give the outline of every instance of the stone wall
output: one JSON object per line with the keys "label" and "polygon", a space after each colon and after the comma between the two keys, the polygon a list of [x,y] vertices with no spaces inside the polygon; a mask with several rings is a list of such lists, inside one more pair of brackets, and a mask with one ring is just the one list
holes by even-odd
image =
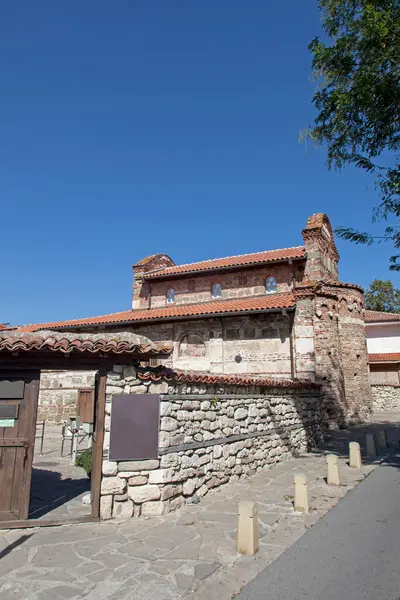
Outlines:
{"label": "stone wall", "polygon": [[38,416],[38,421],[45,420],[50,422],[59,423],[76,415],[78,398],[78,390],[85,388],[94,388],[96,371],[55,371],[41,370],[39,397]]}
{"label": "stone wall", "polygon": [[[230,481],[236,481],[315,446],[321,440],[319,408],[319,389],[311,384],[279,383],[266,387],[229,385],[149,383],[145,385],[137,378],[133,367],[116,367],[108,376],[104,449],[103,476],[101,490],[101,518],[161,515],[174,510],[188,501],[196,502],[211,490]],[[159,457],[154,460],[112,462],[108,460],[109,441],[113,394],[130,393],[147,393],[161,394],[160,412]]]}
{"label": "stone wall", "polygon": [[278,313],[247,315],[240,317],[229,317],[155,323],[143,324],[131,330],[156,342],[161,341],[173,344],[173,353],[169,359],[163,360],[163,364],[175,369],[234,374],[261,374],[272,377],[291,378],[290,316]]}
{"label": "stone wall", "polygon": [[381,385],[372,385],[371,388],[372,392],[373,410],[378,411],[400,411],[400,385]]}

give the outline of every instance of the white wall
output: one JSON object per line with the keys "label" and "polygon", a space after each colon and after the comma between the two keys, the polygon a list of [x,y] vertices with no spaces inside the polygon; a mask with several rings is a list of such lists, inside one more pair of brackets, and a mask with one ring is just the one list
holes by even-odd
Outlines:
{"label": "white wall", "polygon": [[389,324],[380,324],[378,325],[366,324],[367,343],[368,353],[387,353],[400,352],[400,323],[391,323]]}

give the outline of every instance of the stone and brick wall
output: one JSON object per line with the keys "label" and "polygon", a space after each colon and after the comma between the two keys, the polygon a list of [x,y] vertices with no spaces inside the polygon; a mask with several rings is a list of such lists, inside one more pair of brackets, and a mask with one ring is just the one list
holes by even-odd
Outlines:
{"label": "stone and brick wall", "polygon": [[60,423],[72,416],[76,415],[78,399],[78,390],[85,388],[93,388],[95,381],[95,371],[55,371],[41,370],[38,410],[38,421],[45,420],[56,423]]}
{"label": "stone and brick wall", "polygon": [[135,288],[133,308],[152,308],[163,307],[167,305],[167,291],[172,288],[175,292],[175,304],[192,304],[213,301],[212,294],[212,286],[216,283],[220,283],[222,288],[222,299],[229,299],[265,295],[265,284],[267,277],[274,276],[277,280],[277,292],[288,292],[293,286],[293,280],[296,275],[301,279],[303,273],[298,270],[294,271],[292,266],[287,263],[282,264],[270,265],[254,268],[247,268],[229,273],[219,272],[196,276],[158,281],[152,281],[145,290],[140,293],[139,288]]}
{"label": "stone and brick wall", "polygon": [[[138,379],[133,367],[116,367],[108,376],[104,449],[103,476],[101,490],[101,519],[159,515],[175,510],[189,500],[197,500],[213,489],[230,481],[237,481],[260,470],[315,446],[321,440],[319,405],[319,389],[311,384],[275,384],[271,387],[229,385],[150,383],[146,385]],[[108,460],[109,434],[112,412],[112,395],[124,393],[146,393],[161,394],[160,412],[159,457],[154,460],[112,462]]]}
{"label": "stone and brick wall", "polygon": [[276,313],[246,315],[239,317],[228,317],[166,322],[140,325],[131,330],[144,336],[155,342],[161,341],[172,344],[173,352],[169,358],[162,361],[166,366],[176,369],[231,374],[261,374],[275,378],[288,378],[292,377],[291,356],[291,320],[289,314]]}
{"label": "stone and brick wall", "polygon": [[374,411],[400,411],[400,384],[386,384],[388,385],[382,384],[371,385],[373,408]]}

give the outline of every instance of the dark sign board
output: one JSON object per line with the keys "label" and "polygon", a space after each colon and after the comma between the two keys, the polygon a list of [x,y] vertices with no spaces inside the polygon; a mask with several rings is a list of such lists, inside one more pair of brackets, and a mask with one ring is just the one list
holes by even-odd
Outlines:
{"label": "dark sign board", "polygon": [[11,403],[3,404],[0,399],[0,419],[8,418],[12,418],[14,419],[18,418],[18,416],[19,404],[15,403]]}
{"label": "dark sign board", "polygon": [[160,397],[152,394],[132,395],[122,394],[124,395],[113,395],[112,403],[109,459],[113,461],[128,460],[153,459],[158,457],[158,448]]}
{"label": "dark sign board", "polygon": [[4,379],[0,381],[0,399],[23,399],[24,395],[24,390],[25,382],[20,380],[8,380]]}

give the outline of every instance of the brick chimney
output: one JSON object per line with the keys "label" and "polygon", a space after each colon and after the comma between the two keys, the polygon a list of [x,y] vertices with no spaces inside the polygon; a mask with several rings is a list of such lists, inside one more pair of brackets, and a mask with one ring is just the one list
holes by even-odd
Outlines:
{"label": "brick chimney", "polygon": [[307,257],[304,279],[310,281],[328,280],[333,281],[338,281],[338,269],[339,255],[334,241],[334,237],[331,225],[328,216],[322,213],[317,213],[312,215],[308,218],[306,228],[302,231]]}
{"label": "brick chimney", "polygon": [[150,283],[145,281],[145,274],[158,271],[168,267],[174,266],[175,264],[169,256],[164,254],[156,254],[147,257],[141,260],[133,266],[134,275],[133,282],[132,309],[149,308],[150,304],[151,288]]}

